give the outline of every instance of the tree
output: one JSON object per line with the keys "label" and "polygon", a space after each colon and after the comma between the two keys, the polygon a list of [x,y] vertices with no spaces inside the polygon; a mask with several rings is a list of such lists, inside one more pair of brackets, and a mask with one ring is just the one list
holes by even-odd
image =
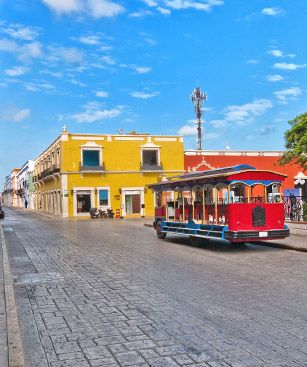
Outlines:
{"label": "tree", "polygon": [[285,132],[284,139],[285,137],[285,144],[286,150],[280,159],[279,163],[283,166],[289,163],[295,163],[302,167],[305,171],[307,168],[307,112],[300,115],[289,121],[291,128]]}

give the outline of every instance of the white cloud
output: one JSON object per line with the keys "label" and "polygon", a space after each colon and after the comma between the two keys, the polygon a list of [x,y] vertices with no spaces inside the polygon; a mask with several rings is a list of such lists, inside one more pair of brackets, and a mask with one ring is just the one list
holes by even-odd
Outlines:
{"label": "white cloud", "polygon": [[138,11],[137,11],[129,14],[129,17],[136,18],[140,18],[154,14],[152,12],[148,10],[143,9]]}
{"label": "white cloud", "polygon": [[0,51],[4,51],[9,52],[16,53],[17,55],[18,60],[25,62],[28,62],[35,58],[42,56],[42,47],[41,43],[37,41],[28,43],[24,43],[23,45],[18,45],[15,41],[6,39],[1,39],[0,42]]}
{"label": "white cloud", "polygon": [[273,66],[273,68],[277,69],[286,70],[295,70],[301,68],[303,68],[307,67],[307,64],[298,64],[282,62],[280,63],[275,63]]}
{"label": "white cloud", "polygon": [[54,77],[59,78],[63,77],[63,74],[60,72],[55,72],[48,70],[44,69],[46,70],[43,70],[39,71],[39,74],[43,74],[50,75]]}
{"label": "white cloud", "polygon": [[34,92],[38,92],[54,90],[55,88],[56,87],[51,84],[46,82],[35,83],[34,82],[30,83],[26,83],[25,85],[25,89],[28,91]]}
{"label": "white cloud", "polygon": [[184,125],[178,130],[178,134],[180,135],[187,136],[193,136],[197,135],[197,127],[192,125]]}
{"label": "white cloud", "polygon": [[150,0],[144,0],[142,1],[150,7],[154,7],[158,6],[158,3],[156,1]]}
{"label": "white cloud", "polygon": [[94,18],[108,17],[112,17],[120,14],[125,11],[124,7],[110,0],[42,0],[49,8],[59,14],[68,14],[75,13],[88,14]]}
{"label": "white cloud", "polygon": [[[197,10],[208,12],[215,6],[219,6],[224,4],[224,0],[156,0],[158,1],[152,0],[143,0],[144,3],[150,8],[154,9],[158,12],[163,15],[171,15],[171,9],[178,10],[192,9]],[[130,15],[135,17],[138,16],[144,16],[152,13],[148,11],[141,10]]]}
{"label": "white cloud", "polygon": [[[177,133],[180,135],[185,136],[197,136],[197,126],[195,123],[194,125],[190,124],[186,124],[179,129]],[[221,135],[218,133],[214,132],[212,133],[206,133],[205,135],[205,139],[208,140],[213,140],[219,137]]]}
{"label": "white cloud", "polygon": [[281,14],[282,13],[282,9],[281,9],[277,7],[271,7],[269,8],[263,8],[262,10],[262,14],[269,16],[276,16]]}
{"label": "white cloud", "polygon": [[27,116],[28,118],[31,112],[31,109],[23,109],[18,111],[14,114],[13,119],[13,121],[18,122],[19,122],[27,118]]}
{"label": "white cloud", "polygon": [[96,121],[114,118],[120,115],[122,112],[121,108],[117,107],[112,109],[106,110],[101,110],[92,108],[94,107],[89,106],[84,112],[70,116],[68,117],[80,123],[91,123]]}
{"label": "white cloud", "polygon": [[16,66],[9,69],[5,70],[5,74],[9,76],[19,76],[25,74],[28,70],[28,68],[21,66]]}
{"label": "white cloud", "polygon": [[249,59],[251,60],[247,60],[246,63],[249,64],[257,64],[261,61],[254,59]]}
{"label": "white cloud", "polygon": [[226,127],[228,124],[229,123],[225,120],[213,120],[211,121],[210,122],[210,123],[213,127],[218,129]]}
{"label": "white cloud", "polygon": [[22,61],[30,61],[34,58],[37,58],[42,56],[42,47],[41,43],[36,41],[36,42],[29,43],[25,44],[20,48],[19,53],[17,58]]}
{"label": "white cloud", "polygon": [[120,14],[124,12],[125,9],[120,5],[112,1],[106,0],[87,0],[88,6],[91,14],[94,18],[107,17],[112,17]]}
{"label": "white cloud", "polygon": [[44,3],[50,8],[54,11],[58,13],[69,13],[79,11],[81,11],[83,6],[83,2],[79,0],[42,0],[43,4]]}
{"label": "white cloud", "polygon": [[13,52],[17,52],[19,50],[19,46],[18,45],[15,41],[6,39],[0,39],[0,51]]}
{"label": "white cloud", "polygon": [[10,37],[22,40],[29,41],[33,41],[38,35],[38,34],[37,30],[32,27],[28,27],[18,24],[13,24],[6,28],[3,28],[2,31],[10,36]]}
{"label": "white cloud", "polygon": [[130,95],[135,98],[144,99],[149,99],[154,97],[158,95],[160,93],[156,92],[145,92],[133,91],[135,92],[131,92]]}
{"label": "white cloud", "polygon": [[293,58],[297,55],[293,54],[286,54],[281,51],[282,50],[276,49],[272,49],[274,50],[269,50],[268,53],[269,54],[275,57],[280,58],[288,57]]}
{"label": "white cloud", "polygon": [[51,56],[49,57],[49,61],[58,61],[60,60],[65,62],[69,64],[75,64],[79,65],[83,63],[84,59],[84,55],[82,51],[76,48],[72,47],[49,47],[49,51]]}
{"label": "white cloud", "polygon": [[158,6],[157,9],[161,14],[166,15],[170,15],[171,13],[172,12],[168,9],[163,7]]}
{"label": "white cloud", "polygon": [[278,98],[279,102],[283,104],[287,104],[287,100],[289,99],[293,100],[300,95],[301,95],[301,89],[298,87],[292,87],[290,88],[274,92],[274,95]]}
{"label": "white cloud", "polygon": [[225,120],[236,123],[239,125],[244,125],[251,122],[255,116],[263,115],[268,109],[272,108],[272,101],[265,99],[257,99],[250,103],[247,103],[243,105],[235,105],[226,107],[225,112]]}
{"label": "white cloud", "polygon": [[[267,99],[257,99],[251,102],[241,105],[232,105],[225,108],[222,119],[209,121],[209,124],[215,128],[215,129],[222,130],[229,126],[234,125],[242,126],[250,124],[254,122],[257,116],[264,114],[268,109],[272,108],[273,105],[271,101]],[[197,126],[195,125],[195,121],[189,121],[189,123],[181,127],[178,133],[182,135],[188,136],[192,136],[197,135]],[[215,139],[220,135],[217,133],[206,134],[206,139]]]}
{"label": "white cloud", "polygon": [[268,75],[266,76],[266,80],[270,82],[275,82],[280,81],[284,79],[281,75],[277,74],[273,74],[275,75]]}
{"label": "white cloud", "polygon": [[109,93],[105,91],[97,91],[96,94],[97,97],[102,98],[107,98],[109,95]]}
{"label": "white cloud", "polygon": [[93,35],[91,36],[81,36],[79,39],[80,42],[87,45],[96,45],[100,43],[100,38],[97,36]]}
{"label": "white cloud", "polygon": [[209,12],[214,6],[223,5],[225,1],[219,0],[209,0],[205,2],[192,0],[165,0],[165,5],[173,9],[179,10],[192,8],[190,9],[192,9],[204,11]]}
{"label": "white cloud", "polygon": [[102,61],[109,65],[113,65],[116,64],[115,60],[110,56],[103,56],[102,58],[101,56],[101,61]]}
{"label": "white cloud", "polygon": [[147,73],[151,71],[151,68],[149,67],[136,67],[135,70],[138,74],[143,74]]}
{"label": "white cloud", "polygon": [[12,107],[3,112],[3,118],[8,121],[16,122],[20,122],[29,117],[31,113],[31,109],[25,108],[27,109],[21,109],[19,110],[14,107]]}
{"label": "white cloud", "polygon": [[268,51],[268,53],[275,57],[282,57],[284,56],[282,51],[278,50],[279,49],[276,49]]}

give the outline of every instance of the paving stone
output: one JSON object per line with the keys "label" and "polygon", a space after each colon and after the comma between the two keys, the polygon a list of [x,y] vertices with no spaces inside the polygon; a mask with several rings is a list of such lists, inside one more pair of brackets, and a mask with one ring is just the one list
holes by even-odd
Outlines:
{"label": "paving stone", "polygon": [[159,357],[157,358],[149,359],[148,362],[149,363],[151,367],[176,367],[181,366],[178,364],[173,360],[169,357]]}
{"label": "paving stone", "polygon": [[123,353],[118,353],[116,354],[116,358],[119,362],[121,366],[128,366],[145,363],[144,359],[138,353],[134,351],[131,351]]}
{"label": "paving stone", "polygon": [[[307,347],[306,307],[307,301],[306,276],[307,258],[305,254],[250,245],[227,248],[217,244],[210,248],[191,248],[183,237],[159,242],[151,228],[144,227],[140,221],[106,221],[102,224],[93,221],[43,220],[35,214],[12,211],[8,210],[7,221],[12,217],[11,226],[19,240],[18,244],[9,241],[9,233],[5,233],[8,239],[9,258],[14,265],[14,255],[22,254],[29,259],[31,267],[23,267],[24,262],[17,261],[12,269],[20,283],[14,285],[26,291],[24,296],[29,299],[28,313],[33,319],[33,328],[23,335],[37,333],[49,365],[53,367],[66,366],[144,367],[175,366],[247,367],[254,366],[304,367],[307,363],[305,358]],[[23,301],[16,291],[16,302],[21,313]],[[21,318],[21,330],[27,329]]]}

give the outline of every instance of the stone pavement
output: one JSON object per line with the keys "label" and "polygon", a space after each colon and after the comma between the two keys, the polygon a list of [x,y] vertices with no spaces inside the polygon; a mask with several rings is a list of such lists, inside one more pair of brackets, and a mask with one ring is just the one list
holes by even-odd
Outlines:
{"label": "stone pavement", "polygon": [[205,248],[190,247],[187,240],[175,236],[163,241],[157,239],[152,228],[144,227],[140,221],[115,220],[78,222],[55,220],[16,210],[7,210],[7,218],[3,224],[14,283],[15,296],[23,341],[25,365],[31,367],[85,367],[103,366],[112,367],[164,367],[198,367],[307,366],[307,289],[306,282],[307,254],[255,245],[241,245],[233,246],[213,243]]}

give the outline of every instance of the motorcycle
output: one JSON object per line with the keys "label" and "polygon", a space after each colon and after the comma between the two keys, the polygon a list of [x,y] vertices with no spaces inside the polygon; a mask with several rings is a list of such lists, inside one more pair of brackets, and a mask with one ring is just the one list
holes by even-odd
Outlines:
{"label": "motorcycle", "polygon": [[112,208],[108,208],[107,211],[107,217],[111,219],[115,218],[114,217],[114,213]]}
{"label": "motorcycle", "polygon": [[99,219],[100,217],[99,209],[98,211],[97,208],[91,208],[90,211],[90,217],[93,219]]}
{"label": "motorcycle", "polygon": [[102,209],[93,208],[91,209],[90,210],[90,215],[92,219],[109,219],[107,218],[113,219],[114,217],[114,213],[112,209],[113,208],[108,208],[107,211],[106,211]]}

